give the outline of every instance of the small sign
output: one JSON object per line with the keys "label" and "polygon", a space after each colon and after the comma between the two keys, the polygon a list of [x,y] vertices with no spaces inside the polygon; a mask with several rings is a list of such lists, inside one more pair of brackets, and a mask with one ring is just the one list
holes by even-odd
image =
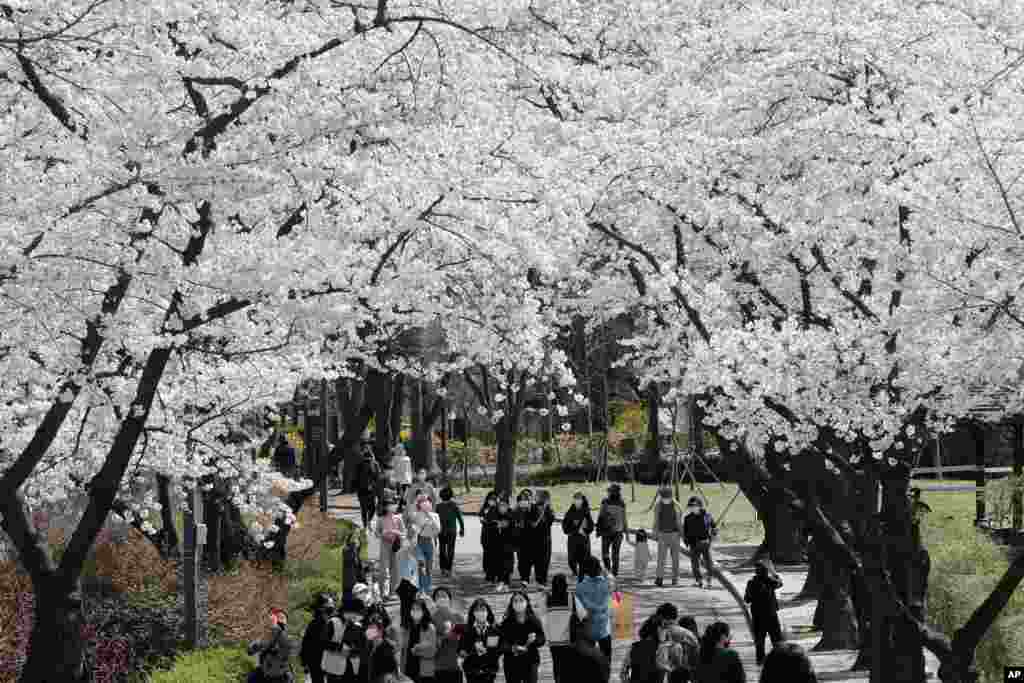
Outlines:
{"label": "small sign", "polygon": [[1004,669],[1004,683],[1014,682],[1015,683],[1024,683],[1024,666],[1006,666]]}

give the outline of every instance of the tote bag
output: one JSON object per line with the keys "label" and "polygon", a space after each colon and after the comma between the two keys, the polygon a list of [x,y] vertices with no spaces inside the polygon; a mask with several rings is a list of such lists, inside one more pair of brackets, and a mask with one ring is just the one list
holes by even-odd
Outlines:
{"label": "tote bag", "polygon": [[615,640],[630,641],[634,640],[634,604],[633,595],[629,593],[614,592],[610,600],[610,616],[613,626],[613,635]]}
{"label": "tote bag", "polygon": [[[328,649],[323,652],[321,663],[321,669],[326,673],[337,676],[341,676],[345,674],[348,662],[348,656],[343,653],[339,650],[330,650]],[[335,617],[330,620],[333,632],[332,644],[339,648],[341,647],[345,629],[345,625],[340,618]]]}

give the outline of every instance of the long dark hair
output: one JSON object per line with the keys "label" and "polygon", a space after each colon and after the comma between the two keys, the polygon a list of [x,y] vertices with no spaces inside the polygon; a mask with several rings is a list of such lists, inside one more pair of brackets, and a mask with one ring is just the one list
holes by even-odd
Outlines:
{"label": "long dark hair", "polygon": [[558,573],[553,576],[551,580],[551,590],[547,598],[547,607],[569,607],[568,583],[566,575],[562,573]]}
{"label": "long dark hair", "polygon": [[467,616],[467,629],[471,630],[477,626],[475,612],[478,606],[482,606],[486,608],[487,614],[487,625],[494,625],[495,619],[493,612],[488,602],[482,598],[477,598],[470,606]]}
{"label": "long dark hair", "polygon": [[517,619],[517,614],[512,606],[512,602],[517,596],[521,596],[526,601],[525,619],[527,620],[534,616],[531,600],[526,592],[521,590],[517,590],[511,594],[504,617],[504,621],[511,621]]}
{"label": "long dark hair", "polygon": [[590,506],[589,501],[585,494],[581,491],[576,491],[573,495],[573,500],[578,497],[582,498],[583,502],[583,505],[581,509],[584,514],[590,514]]}
{"label": "long dark hair", "polygon": [[785,681],[789,683],[817,683],[817,678],[812,664],[803,648],[796,643],[784,642],[773,648],[765,659],[760,678],[760,683],[772,683],[776,681]]}
{"label": "long dark hair", "polygon": [[701,644],[701,649],[700,658],[702,663],[707,664],[711,662],[717,649],[720,639],[724,636],[729,636],[731,631],[729,625],[723,622],[719,621],[711,624],[706,628]]}
{"label": "long dark hair", "polygon": [[[480,512],[483,513],[490,509],[491,507],[495,507],[497,504],[497,500],[498,494],[497,490],[490,490],[485,496],[483,503],[482,503]],[[488,503],[493,497],[493,503]]]}
{"label": "long dark hair", "polygon": [[410,612],[412,608],[419,607],[422,611],[422,616],[417,625],[415,622],[410,622],[410,626],[418,626],[420,631],[426,630],[432,623],[431,613],[425,601],[421,598],[415,600],[410,607]]}

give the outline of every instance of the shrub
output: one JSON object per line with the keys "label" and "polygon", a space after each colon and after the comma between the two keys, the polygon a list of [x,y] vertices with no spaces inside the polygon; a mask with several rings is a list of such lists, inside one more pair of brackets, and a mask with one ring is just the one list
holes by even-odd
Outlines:
{"label": "shrub", "polygon": [[172,670],[153,672],[150,678],[151,683],[219,683],[236,682],[242,680],[254,667],[253,659],[247,655],[243,648],[235,647],[218,647],[204,650],[197,650],[178,657]]}

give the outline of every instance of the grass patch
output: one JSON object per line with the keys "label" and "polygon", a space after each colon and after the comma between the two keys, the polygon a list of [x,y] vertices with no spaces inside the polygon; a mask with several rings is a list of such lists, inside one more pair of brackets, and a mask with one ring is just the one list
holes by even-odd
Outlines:
{"label": "grass patch", "polygon": [[[929,622],[951,637],[988,595],[1006,570],[1009,562],[1006,550],[974,527],[975,495],[973,491],[955,492],[923,491],[922,498],[933,510],[926,518],[923,533],[932,561],[928,594]],[[1024,656],[1024,592],[1018,589],[994,625],[981,641],[976,654],[982,683],[1003,681],[1003,666],[1020,662]]]}

